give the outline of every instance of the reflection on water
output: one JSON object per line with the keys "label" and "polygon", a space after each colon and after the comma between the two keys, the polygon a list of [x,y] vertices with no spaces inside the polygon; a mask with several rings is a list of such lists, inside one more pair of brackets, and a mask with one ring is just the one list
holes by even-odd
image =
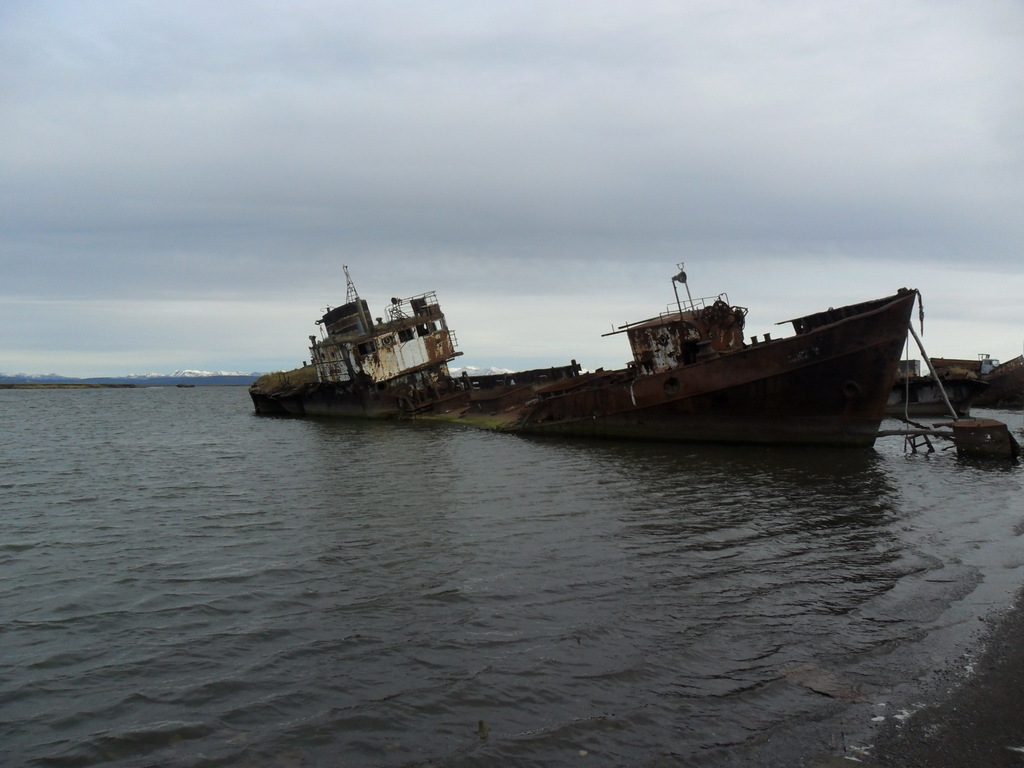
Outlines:
{"label": "reflection on water", "polygon": [[586,757],[590,765],[790,765],[835,747],[835,733],[855,733],[968,638],[980,613],[1003,602],[1019,580],[1020,470],[961,464],[953,456],[909,457],[889,443],[869,452],[535,440],[434,424],[392,424],[255,418],[241,389],[63,392],[0,392],[6,444],[0,482],[11,502],[0,552],[4,653],[0,705],[3,739],[16,764],[251,765],[566,764]]}

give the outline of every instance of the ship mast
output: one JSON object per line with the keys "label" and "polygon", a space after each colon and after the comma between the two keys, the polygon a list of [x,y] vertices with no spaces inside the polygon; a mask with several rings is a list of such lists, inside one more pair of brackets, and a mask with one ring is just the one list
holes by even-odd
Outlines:
{"label": "ship mast", "polygon": [[354,283],[350,275],[347,265],[343,265],[343,269],[347,284],[346,304],[357,301],[359,297]]}
{"label": "ship mast", "polygon": [[363,303],[360,299],[354,282],[350,275],[347,265],[343,265],[343,269],[347,285],[346,299],[345,304],[355,303],[357,311],[366,332],[368,333],[372,330],[373,325],[365,310]]}

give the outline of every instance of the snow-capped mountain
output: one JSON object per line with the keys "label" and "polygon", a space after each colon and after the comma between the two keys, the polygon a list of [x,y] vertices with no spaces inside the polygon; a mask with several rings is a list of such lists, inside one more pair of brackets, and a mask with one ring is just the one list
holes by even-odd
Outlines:
{"label": "snow-capped mountain", "polygon": [[515,372],[509,369],[492,366],[491,367],[483,368],[476,366],[465,366],[463,367],[449,367],[449,373],[453,376],[461,376],[464,371],[469,376],[482,376],[506,374]]}
{"label": "snow-capped mountain", "polygon": [[202,371],[190,369],[164,373],[127,374],[120,376],[98,377],[68,377],[56,373],[40,374],[15,373],[9,374],[0,372],[0,383],[11,384],[34,384],[87,383],[114,384],[135,384],[141,386],[166,385],[187,382],[191,384],[229,384],[248,385],[262,374],[255,372]]}
{"label": "snow-capped mountain", "polygon": [[255,377],[262,374],[255,372],[204,371],[200,370],[185,369],[187,370],[179,370],[169,373],[154,373],[128,374],[123,378],[152,379],[157,378],[161,379],[166,378],[197,378],[220,377]]}
{"label": "snow-capped mountain", "polygon": [[30,374],[21,372],[12,374],[0,372],[0,381],[6,381],[10,380],[25,381],[29,382],[34,381],[46,382],[47,381],[54,381],[73,380],[55,373],[39,374]]}

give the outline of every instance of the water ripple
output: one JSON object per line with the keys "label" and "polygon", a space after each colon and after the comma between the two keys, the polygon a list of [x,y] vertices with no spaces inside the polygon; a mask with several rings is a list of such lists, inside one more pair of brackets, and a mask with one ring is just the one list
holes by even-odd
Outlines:
{"label": "water ripple", "polygon": [[0,642],[0,733],[13,765],[211,766],[568,764],[583,759],[598,765],[790,765],[828,749],[829,723],[840,717],[844,732],[869,722],[874,707],[928,674],[976,632],[977,616],[1002,604],[1021,581],[1021,472],[906,456],[889,446],[862,453],[535,440],[427,424],[371,424],[253,417],[242,389],[0,391],[5,528],[0,540]]}

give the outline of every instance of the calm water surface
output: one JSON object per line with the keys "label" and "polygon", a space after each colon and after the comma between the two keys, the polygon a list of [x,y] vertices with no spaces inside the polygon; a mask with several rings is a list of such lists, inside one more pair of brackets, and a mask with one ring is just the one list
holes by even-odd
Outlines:
{"label": "calm water surface", "polygon": [[[0,547],[0,741],[7,766],[393,766],[420,765],[655,766],[800,765],[814,755],[869,749],[872,729],[968,671],[988,616],[1006,607],[1024,579],[1022,468],[961,462],[948,452],[907,456],[899,438],[885,438],[868,451],[791,450],[527,439],[440,425],[256,418],[242,388],[0,391],[0,490],[4,505]],[[995,412],[1001,418],[1020,435],[1021,415]]]}

